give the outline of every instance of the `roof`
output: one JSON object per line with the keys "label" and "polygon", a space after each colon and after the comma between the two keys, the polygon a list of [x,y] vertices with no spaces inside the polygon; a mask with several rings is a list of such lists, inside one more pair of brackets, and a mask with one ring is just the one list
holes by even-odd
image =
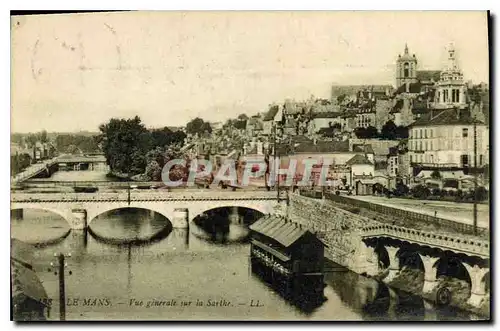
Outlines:
{"label": "roof", "polygon": [[106,162],[106,158],[105,155],[66,155],[66,156],[59,158],[58,157],[58,162],[61,163],[69,163],[73,162],[77,163],[84,162],[102,162],[102,163]]}
{"label": "roof", "polygon": [[263,129],[263,125],[262,121],[258,118],[253,118],[252,116],[247,122],[247,127],[252,126],[254,130],[261,130]]}
{"label": "roof", "polygon": [[26,266],[31,267],[33,263],[34,256],[33,251],[34,247],[33,246],[14,238],[11,241],[11,259],[12,259],[25,265]]}
{"label": "roof", "polygon": [[355,144],[354,146],[353,144],[353,152],[358,152],[370,154],[375,154],[371,144],[363,145],[359,145]]}
{"label": "roof", "polygon": [[422,81],[430,81],[432,80],[436,82],[440,80],[440,76],[441,72],[440,70],[419,70],[416,72],[416,76],[417,80]]}
{"label": "roof", "polygon": [[409,127],[422,126],[447,125],[470,125],[474,124],[474,120],[470,115],[470,111],[466,109],[462,109],[460,110],[452,108],[453,109],[437,110],[431,111],[428,113],[424,114],[418,119],[416,121],[409,125]]}
{"label": "roof", "polygon": [[306,228],[299,224],[278,216],[265,216],[250,226],[250,230],[254,231],[263,235],[276,241],[285,247],[289,247],[307,233],[311,233]]}
{"label": "roof", "polygon": [[42,284],[40,280],[34,271],[19,264],[11,261],[12,292],[12,297],[15,298],[21,295],[25,296],[41,303],[47,305],[48,300],[48,296],[45,289]]}
{"label": "roof", "polygon": [[312,142],[308,142],[301,143],[295,147],[295,153],[324,153],[345,152],[349,152],[349,141],[319,141],[315,144]]}
{"label": "roof", "polygon": [[346,165],[358,165],[362,164],[373,165],[373,163],[368,160],[365,156],[360,154],[357,154],[354,156],[346,162]]}
{"label": "roof", "polygon": [[341,116],[341,113],[339,112],[319,112],[317,113],[313,113],[312,116],[313,120],[315,118],[336,118]]}
{"label": "roof", "polygon": [[274,120],[274,118],[278,112],[279,108],[279,106],[275,105],[277,106],[271,106],[269,110],[264,117],[263,121],[270,121]]}
{"label": "roof", "polygon": [[400,111],[403,107],[404,105],[404,101],[402,99],[398,99],[393,107],[391,111],[391,113],[395,113]]}
{"label": "roof", "polygon": [[406,83],[398,87],[394,94],[395,95],[403,93],[412,93],[413,94],[420,93],[424,84],[420,83],[421,82],[417,82],[415,83],[409,83],[408,86],[408,92],[407,91]]}
{"label": "roof", "polygon": [[386,89],[390,91],[393,87],[390,85],[332,85],[331,90],[331,95],[334,97],[344,94],[350,95],[354,94],[359,91],[364,90],[370,90],[376,92],[385,92]]}

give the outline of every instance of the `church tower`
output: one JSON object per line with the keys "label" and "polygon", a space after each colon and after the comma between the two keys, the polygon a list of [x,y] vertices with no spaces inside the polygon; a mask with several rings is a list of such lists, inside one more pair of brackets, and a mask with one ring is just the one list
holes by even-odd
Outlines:
{"label": "church tower", "polygon": [[416,71],[417,73],[417,60],[415,54],[411,55],[410,56],[407,44],[405,44],[404,55],[399,54],[396,64],[396,88],[407,83],[417,83]]}
{"label": "church tower", "polygon": [[462,71],[459,67],[456,57],[456,53],[453,44],[450,45],[447,52],[448,54],[447,64],[440,75],[440,79],[437,84],[437,92],[435,97],[436,106],[443,108],[454,106],[457,107],[464,107],[466,103],[466,98],[465,96],[466,88]]}

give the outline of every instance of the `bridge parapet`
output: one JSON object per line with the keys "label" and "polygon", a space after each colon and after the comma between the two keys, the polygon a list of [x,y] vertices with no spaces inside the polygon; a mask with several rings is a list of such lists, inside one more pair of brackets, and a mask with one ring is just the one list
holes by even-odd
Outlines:
{"label": "bridge parapet", "polygon": [[478,239],[460,238],[451,235],[439,234],[408,228],[385,224],[378,224],[380,225],[375,225],[364,227],[361,234],[363,238],[378,237],[389,237],[395,239],[405,240],[410,242],[456,251],[462,252],[468,255],[474,254],[484,258],[490,258],[490,249],[488,241]]}
{"label": "bridge parapet", "polygon": [[[277,193],[270,191],[236,191],[232,192],[208,190],[203,190],[199,191],[188,191],[184,192],[180,191],[168,192],[131,192],[129,197],[128,192],[111,193],[113,192],[89,193],[12,193],[11,198],[11,202],[65,202],[69,201],[76,202],[89,202],[94,201],[98,202],[107,201],[128,201],[130,196],[130,201],[202,201],[225,200],[277,200]],[[286,195],[281,193],[279,198],[285,201]]]}

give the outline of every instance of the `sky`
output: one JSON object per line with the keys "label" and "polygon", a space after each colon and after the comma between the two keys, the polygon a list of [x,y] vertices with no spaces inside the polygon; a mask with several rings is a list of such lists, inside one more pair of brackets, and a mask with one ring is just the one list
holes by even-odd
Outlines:
{"label": "sky", "polygon": [[44,129],[50,132],[98,131],[98,126],[113,117],[127,118],[139,115],[147,127],[181,126],[197,116],[209,121],[224,121],[243,113],[250,115],[267,110],[269,104],[287,99],[303,100],[312,96],[329,98],[331,84],[395,84],[395,64],[398,54],[402,54],[406,43],[418,60],[418,69],[441,69],[445,64],[447,46],[454,43],[459,64],[466,79],[477,83],[489,81],[487,12],[347,12],[137,12],[20,16],[11,18],[11,132],[34,132]]}

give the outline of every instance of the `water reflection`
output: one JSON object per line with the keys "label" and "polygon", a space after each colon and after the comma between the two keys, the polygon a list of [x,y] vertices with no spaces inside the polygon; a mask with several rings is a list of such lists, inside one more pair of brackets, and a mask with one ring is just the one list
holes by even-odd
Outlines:
{"label": "water reflection", "polygon": [[225,207],[209,210],[198,216],[193,221],[191,232],[198,238],[213,244],[221,245],[247,243],[249,239],[249,231],[248,226],[264,215],[254,210],[246,208],[230,207]]}
{"label": "water reflection", "polygon": [[157,213],[143,209],[133,208],[124,208],[113,210],[105,213],[99,216],[89,225],[88,230],[89,234],[97,241],[106,244],[120,246],[140,246],[149,245],[162,240],[169,236],[172,231],[172,225],[168,219]]}
{"label": "water reflection", "polygon": [[385,284],[374,279],[356,274],[346,270],[344,271],[337,271],[326,274],[325,279],[326,283],[333,288],[343,302],[350,306],[363,315],[364,319],[373,320],[405,320],[409,321],[430,320],[468,320],[471,318],[470,313],[449,307],[438,307],[418,296],[414,295],[389,287]]}
{"label": "water reflection", "polygon": [[[284,298],[250,272],[249,245],[245,243],[249,222],[243,217],[243,222],[228,221],[224,215],[210,225],[208,219],[198,225],[192,223],[189,229],[172,229],[169,222],[163,218],[143,210],[136,211],[127,209],[104,215],[92,221],[88,231],[70,231],[66,221],[55,215],[39,211],[24,214],[24,220],[12,220],[12,236],[21,240],[39,244],[35,252],[35,269],[57,307],[58,289],[57,276],[47,271],[54,258],[54,253],[71,253],[72,257],[66,260],[73,275],[67,278],[67,298],[106,297],[115,304],[131,297],[147,299],[156,298],[185,298],[202,300],[226,298],[235,302],[242,301],[260,300],[265,308],[236,307],[232,310],[208,309],[191,310],[187,309],[170,309],[144,310],[117,304],[112,307],[68,307],[67,319],[102,319],[123,318],[124,314],[147,319],[164,319],[217,318],[295,319],[350,320],[446,320],[471,319],[470,315],[452,308],[437,308],[420,298],[396,291],[370,278],[360,276],[331,263],[326,268],[324,293],[327,300],[317,307],[301,307],[288,298]],[[57,311],[50,318],[58,319]]]}

